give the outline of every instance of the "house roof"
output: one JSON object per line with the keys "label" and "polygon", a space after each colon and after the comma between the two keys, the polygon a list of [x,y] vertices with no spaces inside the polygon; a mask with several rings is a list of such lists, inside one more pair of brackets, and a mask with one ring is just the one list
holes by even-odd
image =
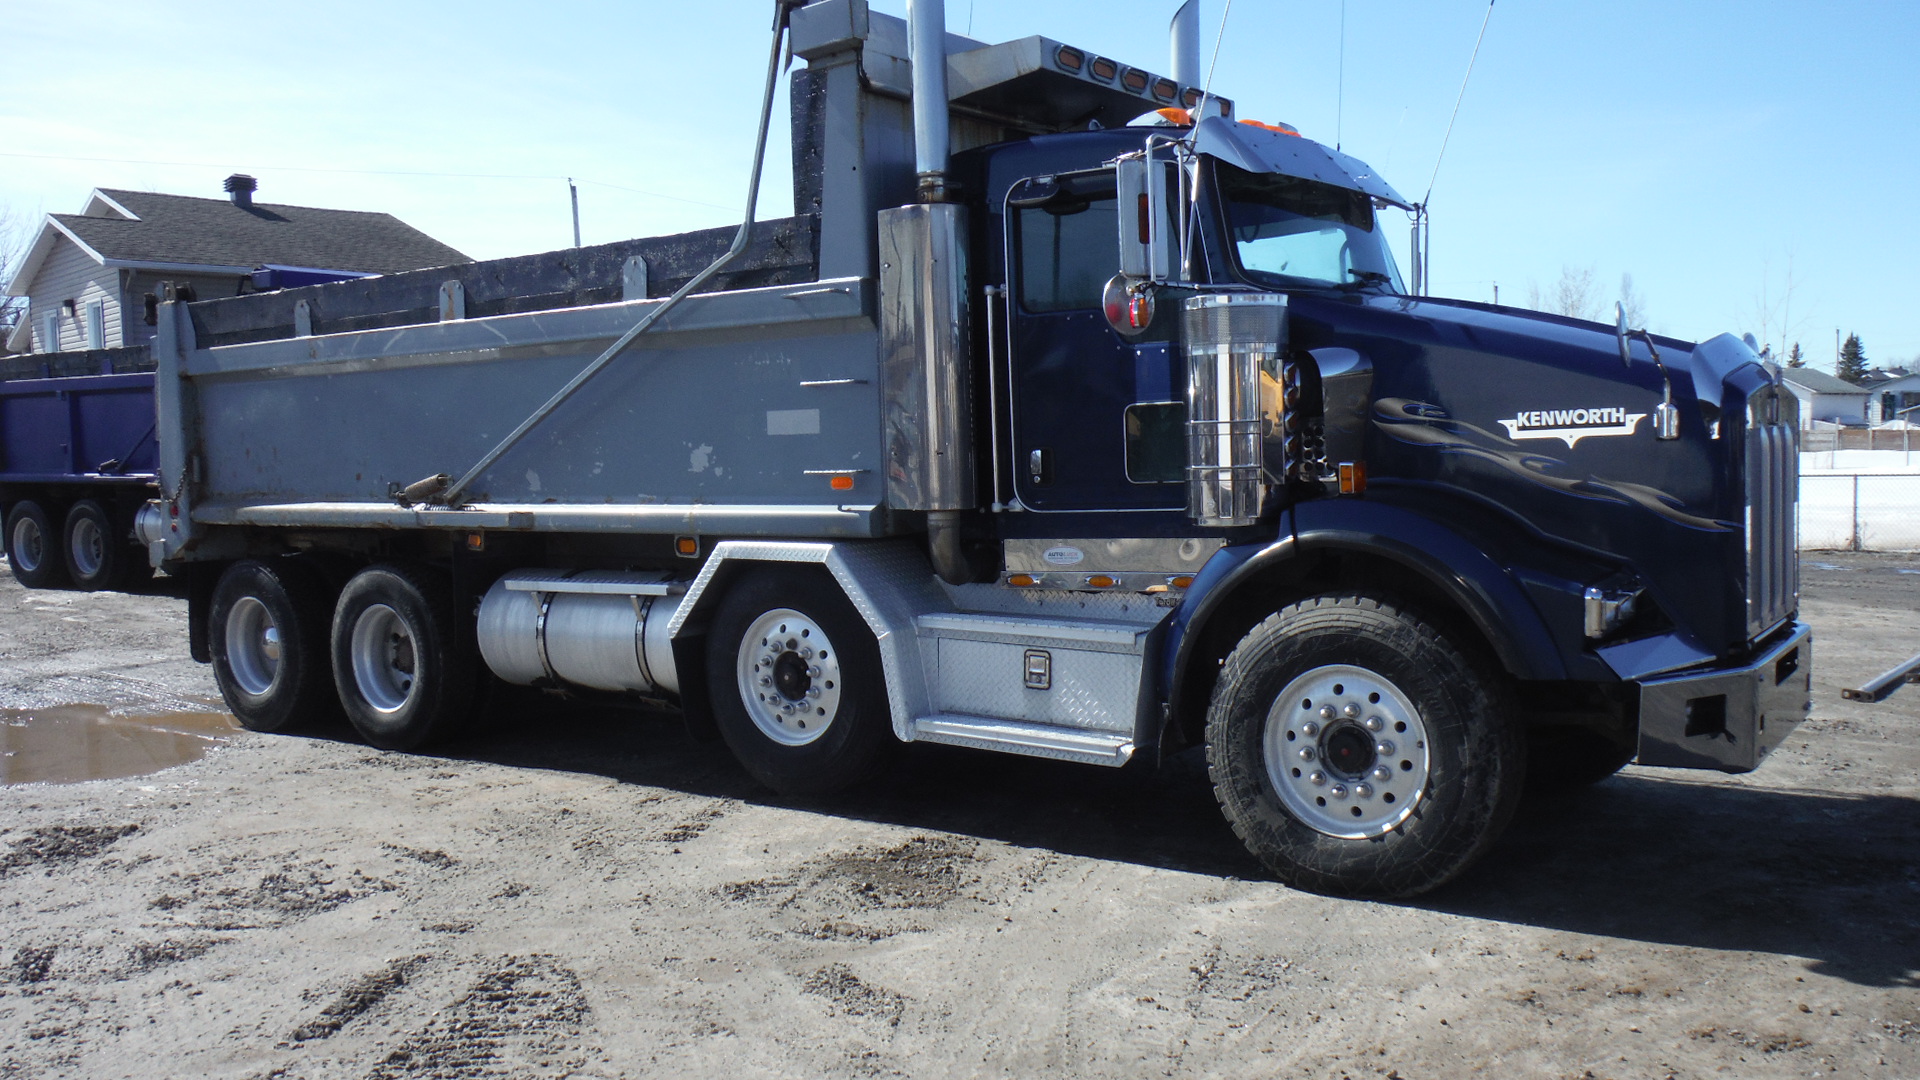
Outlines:
{"label": "house roof", "polygon": [[1865,395],[1869,391],[1859,386],[1848,382],[1826,372],[1807,367],[1783,369],[1781,375],[1783,380],[1813,392],[1821,394],[1840,394]]}
{"label": "house roof", "polygon": [[49,214],[38,239],[5,291],[21,296],[62,235],[104,266],[240,273],[268,263],[375,273],[389,273],[472,261],[466,255],[386,213],[326,209],[266,203],[239,206],[228,200],[99,188],[90,196],[85,214]]}

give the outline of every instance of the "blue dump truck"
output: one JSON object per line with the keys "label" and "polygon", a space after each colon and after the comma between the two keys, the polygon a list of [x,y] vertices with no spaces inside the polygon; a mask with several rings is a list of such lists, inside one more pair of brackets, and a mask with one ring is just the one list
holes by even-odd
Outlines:
{"label": "blue dump truck", "polygon": [[[1449,880],[1487,851],[1524,789],[1592,783],[1627,763],[1753,770],[1808,712],[1812,640],[1797,616],[1795,401],[1776,371],[1730,335],[1692,344],[1636,330],[1418,294],[1404,285],[1382,231],[1408,201],[1363,163],[1277,125],[1245,122],[1184,69],[1169,77],[1042,36],[989,44],[946,33],[939,3],[915,0],[907,22],[869,11],[864,0],[777,2],[759,139],[763,151],[784,50],[805,63],[791,78],[795,217],[720,231],[188,304],[162,302],[153,347],[157,486],[132,527],[152,563],[188,583],[193,646],[246,726],[276,732],[341,710],[372,745],[404,751],[454,736],[494,681],[665,702],[775,791],[821,796],[874,775],[902,743],[931,742],[1115,768],[1201,747],[1224,815],[1252,853],[1291,885],[1346,894],[1410,896]],[[70,474],[139,450],[108,445],[63,459]]]}
{"label": "blue dump truck", "polygon": [[146,551],[132,539],[134,514],[155,495],[156,450],[152,363],[145,347],[0,360],[0,522],[4,522],[6,552],[13,575],[29,588],[125,589],[152,575]]}

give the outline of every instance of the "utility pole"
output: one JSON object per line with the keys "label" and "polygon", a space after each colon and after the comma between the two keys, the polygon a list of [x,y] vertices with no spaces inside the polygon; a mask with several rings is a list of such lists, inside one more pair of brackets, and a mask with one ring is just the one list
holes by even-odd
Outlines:
{"label": "utility pole", "polygon": [[579,248],[581,244],[578,195],[577,188],[570,176],[567,180],[569,187],[571,200],[573,232],[573,248]]}

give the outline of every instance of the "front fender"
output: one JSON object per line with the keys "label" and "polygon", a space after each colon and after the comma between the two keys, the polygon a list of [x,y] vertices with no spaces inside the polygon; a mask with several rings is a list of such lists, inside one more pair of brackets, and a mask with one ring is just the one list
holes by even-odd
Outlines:
{"label": "front fender", "polygon": [[1271,542],[1230,546],[1219,551],[1202,569],[1168,627],[1164,658],[1170,718],[1183,716],[1190,672],[1197,661],[1196,644],[1205,638],[1208,625],[1227,605],[1228,600],[1270,571],[1290,561],[1331,553],[1350,552],[1392,561],[1423,579],[1458,608],[1483,636],[1504,668],[1520,680],[1559,680],[1569,678],[1566,666],[1544,621],[1512,573],[1450,527],[1422,514],[1377,502],[1328,499],[1299,504],[1282,515],[1280,536]]}

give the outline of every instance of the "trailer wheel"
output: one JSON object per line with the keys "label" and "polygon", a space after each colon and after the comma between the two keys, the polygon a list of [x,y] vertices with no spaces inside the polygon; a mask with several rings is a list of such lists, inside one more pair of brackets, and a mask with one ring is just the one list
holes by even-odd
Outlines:
{"label": "trailer wheel", "polygon": [[423,571],[389,564],[366,568],[350,580],[339,597],[332,623],[333,678],[348,718],[366,741],[380,749],[413,750],[450,736],[468,717],[477,680],[477,651],[458,630],[450,585]]}
{"label": "trailer wheel", "polygon": [[872,632],[840,591],[821,574],[782,568],[758,569],[735,584],[721,603],[708,636],[708,678],[716,725],[732,753],[754,778],[781,794],[820,796],[869,778],[894,742],[878,647]]}
{"label": "trailer wheel", "polygon": [[329,604],[324,585],[309,569],[295,561],[280,559],[271,562],[245,561],[228,566],[215,586],[209,607],[209,645],[215,677],[227,706],[246,729],[262,732],[286,731],[324,718],[334,707],[333,685],[329,673],[328,628]]}
{"label": "trailer wheel", "polygon": [[74,504],[66,516],[64,534],[64,551],[71,581],[75,588],[85,591],[121,589],[137,579],[138,571],[148,568],[145,558],[135,559],[139,551],[124,539],[123,530],[116,529],[112,514],[96,500],[84,499]]}
{"label": "trailer wheel", "polygon": [[1382,600],[1355,596],[1321,596],[1286,607],[1251,630],[1228,657],[1210,706],[1206,730],[1209,770],[1223,813],[1251,852],[1288,885],[1319,892],[1390,897],[1416,895],[1450,880],[1483,854],[1511,817],[1523,788],[1524,737],[1503,679],[1478,665],[1430,624]]}
{"label": "trailer wheel", "polygon": [[67,584],[67,572],[57,534],[45,509],[35,501],[23,500],[14,504],[5,521],[5,549],[12,573],[23,587],[39,589],[61,588]]}

